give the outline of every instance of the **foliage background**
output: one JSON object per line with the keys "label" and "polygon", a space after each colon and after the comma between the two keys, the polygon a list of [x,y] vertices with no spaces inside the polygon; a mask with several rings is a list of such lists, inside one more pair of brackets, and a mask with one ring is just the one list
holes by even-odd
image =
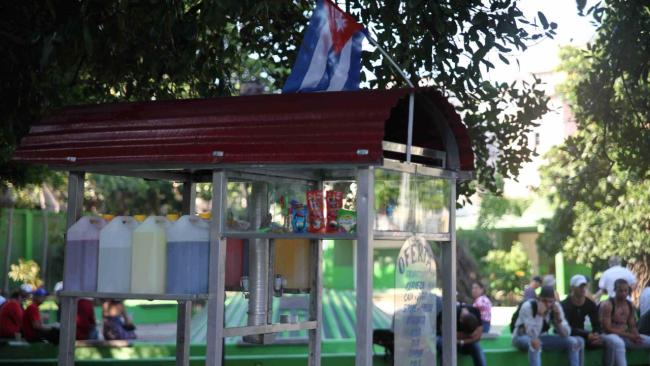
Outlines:
{"label": "foliage background", "polygon": [[555,215],[546,223],[546,230],[538,243],[545,252],[551,253],[561,249],[580,262],[598,265],[611,255],[618,255],[628,262],[637,276],[642,289],[650,278],[650,247],[648,240],[650,232],[650,183],[648,173],[650,161],[650,32],[650,5],[645,0],[599,2],[587,8],[584,1],[578,1],[578,5],[598,26],[597,39],[585,49],[567,48],[563,50],[561,70],[567,73],[567,81],[561,90],[574,112],[579,132],[549,154],[549,163],[543,170],[543,190],[556,207]]}
{"label": "foliage background", "polygon": [[[10,160],[13,151],[30,126],[52,110],[68,105],[237,95],[241,82],[260,81],[268,92],[278,92],[292,65],[313,5],[313,1],[297,0],[279,2],[198,0],[83,2],[53,1],[0,3],[0,91],[5,98],[0,107],[0,187],[5,193],[18,186],[18,194],[3,196],[2,205],[38,206],[34,199],[43,183],[49,184],[65,202],[65,177],[42,168],[17,165]],[[516,178],[520,168],[535,154],[528,148],[527,136],[547,109],[547,101],[538,79],[509,83],[486,80],[483,75],[494,67],[494,62],[515,63],[515,55],[545,37],[553,37],[557,25],[540,13],[533,19],[526,19],[514,0],[419,1],[376,0],[351,0],[338,2],[371,30],[377,40],[404,70],[415,85],[436,87],[453,101],[468,127],[476,157],[476,182],[461,184],[459,191],[465,203],[476,190],[501,194],[497,177]],[[180,204],[178,187],[173,184],[89,175],[86,188],[86,210],[131,213],[136,207],[139,212],[156,213],[177,210]],[[363,53],[364,81],[369,88],[384,88],[405,85],[377,51]]]}
{"label": "foliage background", "polygon": [[[142,100],[206,97],[237,94],[241,81],[259,80],[271,92],[279,90],[292,65],[313,5],[311,1],[262,2],[254,1],[177,0],[146,2],[119,1],[111,2],[81,2],[49,1],[0,5],[0,47],[6,55],[0,62],[2,76],[1,91],[9,97],[0,108],[1,121],[0,182],[19,186],[43,181],[46,171],[12,164],[10,157],[18,141],[43,114],[65,105]],[[469,128],[477,158],[477,175],[480,186],[495,192],[494,174],[512,178],[533,152],[527,149],[526,134],[545,111],[547,99],[539,87],[539,80],[510,84],[486,81],[481,73],[494,67],[489,55],[509,64],[509,56],[543,37],[553,37],[557,26],[539,13],[537,19],[526,19],[514,1],[466,1],[462,2],[376,1],[351,0],[339,3],[370,28],[379,42],[405,70],[413,83],[435,86],[455,101]],[[370,88],[403,85],[379,52],[363,52],[363,67],[372,76],[365,80]],[[498,148],[498,158],[490,159],[487,143]],[[463,184],[461,193],[470,194],[477,186]]]}

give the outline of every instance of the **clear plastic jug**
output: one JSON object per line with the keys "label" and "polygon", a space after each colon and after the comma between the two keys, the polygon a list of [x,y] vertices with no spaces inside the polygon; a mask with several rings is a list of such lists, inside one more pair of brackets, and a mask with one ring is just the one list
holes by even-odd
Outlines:
{"label": "clear plastic jug", "polygon": [[166,218],[159,216],[150,216],[134,230],[132,244],[131,279],[131,289],[132,293],[160,294],[164,293],[165,289],[167,242],[166,231],[169,226],[169,222]]}
{"label": "clear plastic jug", "polygon": [[197,216],[183,215],[169,227],[167,238],[167,263],[166,292],[175,294],[188,293],[207,293],[208,289],[209,240],[209,223]]}
{"label": "clear plastic jug", "polygon": [[97,288],[97,281],[99,238],[99,231],[106,225],[106,221],[99,217],[92,217],[86,216],[81,218],[67,230],[64,260],[64,291],[74,291],[95,292]]}
{"label": "clear plastic jug", "polygon": [[139,224],[133,217],[127,216],[117,216],[110,221],[100,232],[99,237],[99,252],[98,283],[97,288],[98,292],[105,292],[126,293],[130,292],[131,282],[132,246],[133,233]]}

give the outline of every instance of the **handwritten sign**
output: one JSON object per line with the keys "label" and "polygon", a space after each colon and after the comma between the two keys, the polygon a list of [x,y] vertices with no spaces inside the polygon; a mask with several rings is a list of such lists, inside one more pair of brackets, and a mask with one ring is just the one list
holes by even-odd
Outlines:
{"label": "handwritten sign", "polygon": [[430,245],[427,241],[420,237],[411,237],[403,245],[397,258],[394,325],[395,339],[395,365],[416,366],[436,366],[436,353],[435,322],[436,318],[435,297],[432,292],[436,279],[436,265]]}

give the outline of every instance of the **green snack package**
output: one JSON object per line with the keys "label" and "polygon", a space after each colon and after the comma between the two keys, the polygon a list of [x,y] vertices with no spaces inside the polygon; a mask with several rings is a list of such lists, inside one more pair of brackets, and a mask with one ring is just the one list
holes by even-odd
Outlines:
{"label": "green snack package", "polygon": [[337,216],[337,221],[340,232],[345,233],[352,233],[356,232],[356,222],[357,218],[356,211],[347,210],[343,209],[339,209]]}

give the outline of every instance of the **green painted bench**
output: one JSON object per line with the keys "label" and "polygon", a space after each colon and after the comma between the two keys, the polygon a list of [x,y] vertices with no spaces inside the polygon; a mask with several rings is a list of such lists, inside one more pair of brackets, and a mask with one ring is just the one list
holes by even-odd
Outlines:
{"label": "green painted bench", "polygon": [[[171,344],[136,343],[127,347],[116,347],[112,345],[83,345],[76,348],[76,364],[87,366],[116,364],[122,366],[157,365],[175,365],[175,345]],[[260,347],[227,344],[226,349],[227,366],[283,366],[306,365],[307,359],[307,345],[291,345],[283,344]],[[0,365],[43,365],[56,366],[58,350],[54,345],[42,344],[30,344],[0,345]],[[481,341],[488,365],[527,366],[527,353],[519,351],[510,345],[510,337],[502,335],[498,338]],[[322,366],[354,366],[355,343],[347,341],[323,341]],[[627,352],[628,364],[638,366],[650,364],[650,352],[636,350]],[[553,366],[567,364],[566,354],[559,352],[545,352],[542,357],[544,365]],[[190,349],[192,365],[204,365],[205,346],[194,344]],[[601,365],[602,350],[588,350],[585,355],[585,366]],[[383,355],[382,347],[375,347],[374,364],[378,366],[388,366],[389,362]],[[471,357],[460,355],[459,366],[472,366]]]}
{"label": "green painted bench", "polygon": [[[507,365],[512,366],[519,365],[524,366],[528,365],[528,356],[526,352],[520,351],[511,345],[511,337],[509,333],[504,333],[499,338],[482,340],[481,344],[486,357],[486,361],[488,365]],[[627,353],[628,366],[632,365],[645,366],[650,365],[650,351],[646,350],[628,350]],[[542,364],[552,366],[568,364],[568,359],[566,353],[557,351],[551,352],[542,352]],[[585,350],[585,355],[584,366],[594,366],[602,364],[602,349]],[[474,366],[471,357],[460,355],[458,365],[461,366]]]}

